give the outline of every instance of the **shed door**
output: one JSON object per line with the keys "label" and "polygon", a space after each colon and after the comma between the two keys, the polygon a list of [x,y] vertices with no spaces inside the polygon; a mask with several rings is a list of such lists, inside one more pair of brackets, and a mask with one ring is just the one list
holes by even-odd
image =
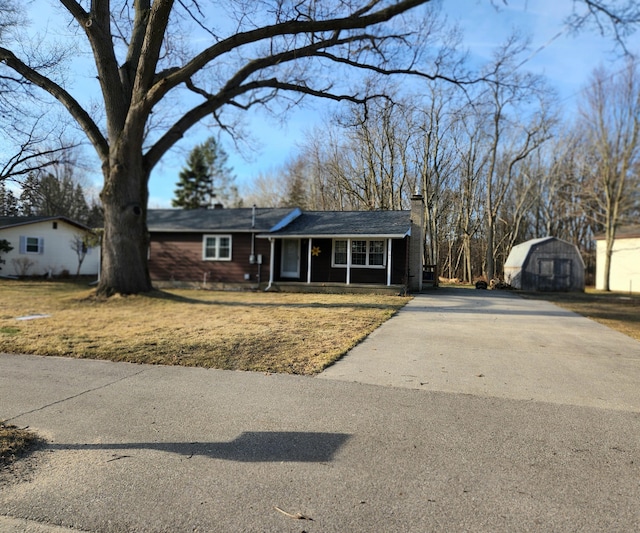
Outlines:
{"label": "shed door", "polygon": [[556,282],[556,290],[569,290],[571,287],[572,279],[571,281],[572,273],[572,259],[556,259],[554,265],[554,274]]}
{"label": "shed door", "polygon": [[281,269],[281,277],[298,278],[300,275],[300,239],[284,239],[282,242]]}
{"label": "shed door", "polygon": [[538,290],[549,290],[558,291],[569,290],[571,286],[572,259],[548,258],[538,260]]}

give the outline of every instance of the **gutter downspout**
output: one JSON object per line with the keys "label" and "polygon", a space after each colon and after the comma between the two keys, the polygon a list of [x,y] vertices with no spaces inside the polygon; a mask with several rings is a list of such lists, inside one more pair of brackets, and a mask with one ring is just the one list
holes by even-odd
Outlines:
{"label": "gutter downspout", "polygon": [[252,208],[252,220],[251,227],[252,231],[251,250],[251,256],[254,257],[255,255],[255,233],[256,211],[256,205],[254,204]]}

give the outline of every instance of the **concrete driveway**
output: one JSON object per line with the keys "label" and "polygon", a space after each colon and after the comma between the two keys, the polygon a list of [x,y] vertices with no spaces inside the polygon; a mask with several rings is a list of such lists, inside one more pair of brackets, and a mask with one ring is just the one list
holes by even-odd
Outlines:
{"label": "concrete driveway", "polygon": [[0,355],[0,417],[34,429],[48,440],[44,448],[0,477],[0,531],[62,532],[67,531],[114,532],[413,532],[436,531],[635,531],[640,529],[640,343],[546,303],[523,300],[509,293],[440,290],[419,296],[335,366],[316,378],[9,355]]}
{"label": "concrete driveway", "polygon": [[523,299],[510,292],[451,288],[444,288],[417,296],[391,320],[384,324],[345,357],[322,374],[321,379],[342,380],[388,386],[524,400],[530,400],[635,411],[640,411],[640,343],[611,329],[547,302]]}

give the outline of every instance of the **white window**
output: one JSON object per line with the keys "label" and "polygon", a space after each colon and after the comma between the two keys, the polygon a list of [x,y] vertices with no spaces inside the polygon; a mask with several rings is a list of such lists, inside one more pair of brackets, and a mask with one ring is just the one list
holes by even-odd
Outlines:
{"label": "white window", "polygon": [[35,237],[21,236],[20,239],[20,250],[19,250],[21,254],[42,254],[44,251],[44,242],[43,238]]}
{"label": "white window", "polygon": [[[386,261],[386,242],[383,240],[375,240],[355,239],[351,241],[351,265],[354,267],[384,268]],[[337,267],[347,266],[347,248],[348,240],[333,240],[332,266]]]}
{"label": "white window", "polygon": [[347,265],[347,240],[335,240],[334,243],[334,247],[333,260],[334,266],[339,265]]}
{"label": "white window", "polygon": [[203,238],[203,260],[224,261],[230,261],[232,257],[232,241],[230,235],[205,235]]}

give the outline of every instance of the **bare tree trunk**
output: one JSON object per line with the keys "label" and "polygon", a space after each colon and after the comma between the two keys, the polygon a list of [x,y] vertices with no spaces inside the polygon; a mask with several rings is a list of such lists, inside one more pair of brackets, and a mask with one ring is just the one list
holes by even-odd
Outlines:
{"label": "bare tree trunk", "polygon": [[152,286],[147,266],[149,239],[146,220],[148,193],[147,186],[149,177],[142,164],[141,149],[122,150],[120,157],[111,157],[112,165],[103,172],[105,185],[101,195],[104,212],[104,232],[100,283],[98,287],[98,294],[108,296],[114,293],[129,294],[150,291]]}
{"label": "bare tree trunk", "polygon": [[637,192],[640,188],[640,178],[637,171],[640,166],[640,72],[637,60],[630,59],[623,71],[612,74],[602,69],[595,70],[590,85],[585,91],[585,107],[582,112],[582,122],[586,130],[586,142],[592,157],[587,162],[587,168],[591,174],[592,183],[590,188],[586,188],[583,192],[587,205],[596,207],[591,215],[603,226],[606,240],[604,274],[604,289],[609,291],[612,253],[617,227],[634,212]]}
{"label": "bare tree trunk", "polygon": [[611,263],[613,250],[613,246],[615,238],[615,231],[612,231],[612,229],[607,228],[606,235],[605,253],[604,276],[604,285],[603,289],[606,291],[610,291],[610,283]]}

